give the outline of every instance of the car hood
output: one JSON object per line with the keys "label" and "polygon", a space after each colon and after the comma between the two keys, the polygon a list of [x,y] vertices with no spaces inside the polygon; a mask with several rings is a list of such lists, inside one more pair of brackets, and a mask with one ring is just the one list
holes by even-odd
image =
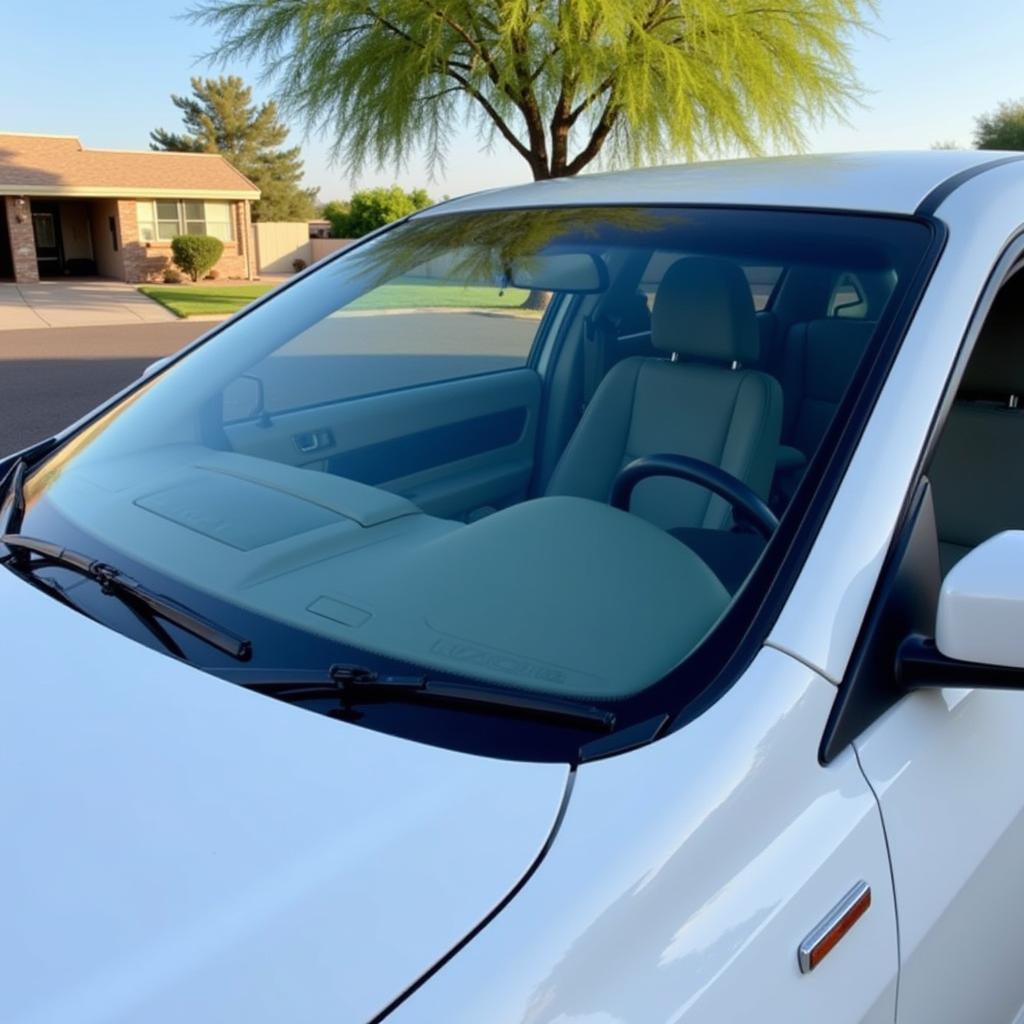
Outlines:
{"label": "car hood", "polygon": [[0,1012],[4,1024],[243,1022],[368,1021],[404,991],[498,906],[543,852],[566,794],[568,768],[476,758],[370,732],[242,690],[150,650],[68,609],[6,571],[0,569],[0,770],[4,833],[0,854],[5,933]]}

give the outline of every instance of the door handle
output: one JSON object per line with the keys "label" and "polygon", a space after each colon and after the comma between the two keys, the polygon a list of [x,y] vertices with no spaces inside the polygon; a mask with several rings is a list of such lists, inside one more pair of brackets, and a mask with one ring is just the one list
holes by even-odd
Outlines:
{"label": "door handle", "polygon": [[333,434],[329,428],[318,428],[318,429],[293,435],[293,441],[298,451],[304,454],[309,454],[333,446],[335,442]]}

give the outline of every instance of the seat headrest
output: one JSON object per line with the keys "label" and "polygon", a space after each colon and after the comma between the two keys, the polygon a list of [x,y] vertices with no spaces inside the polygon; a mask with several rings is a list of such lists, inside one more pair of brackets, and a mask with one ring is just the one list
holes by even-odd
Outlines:
{"label": "seat headrest", "polygon": [[997,296],[983,326],[968,363],[960,390],[963,397],[1007,397],[1011,395],[1024,395],[1024,272],[1018,272],[1003,288]]}
{"label": "seat headrest", "polygon": [[686,257],[678,260],[668,268],[656,292],[651,321],[651,341],[656,348],[690,358],[747,364],[757,363],[760,353],[759,331],[750,286],[741,267],[727,260],[708,257]]}

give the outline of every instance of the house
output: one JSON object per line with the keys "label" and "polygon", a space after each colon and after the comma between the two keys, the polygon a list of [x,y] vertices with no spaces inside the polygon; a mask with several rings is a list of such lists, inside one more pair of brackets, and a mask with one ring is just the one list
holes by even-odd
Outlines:
{"label": "house", "polygon": [[171,238],[185,233],[214,235],[224,241],[224,252],[215,269],[220,277],[251,279],[257,270],[250,249],[250,203],[259,198],[259,190],[223,157],[213,154],[86,149],[77,137],[0,133],[0,278],[32,283],[42,277],[94,274],[129,282],[159,281],[171,260]]}
{"label": "house", "polygon": [[308,222],[309,236],[310,239],[316,238],[325,239],[331,237],[332,223],[328,220],[321,220],[312,220]]}

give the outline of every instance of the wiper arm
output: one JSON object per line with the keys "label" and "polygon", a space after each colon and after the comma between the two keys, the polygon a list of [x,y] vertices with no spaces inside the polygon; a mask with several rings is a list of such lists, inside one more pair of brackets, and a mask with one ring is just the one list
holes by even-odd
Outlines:
{"label": "wiper arm", "polygon": [[9,532],[0,536],[0,541],[14,552],[16,557],[22,552],[41,556],[45,562],[73,570],[99,583],[103,592],[143,606],[154,614],[238,660],[245,661],[251,656],[251,643],[219,627],[204,617],[173,600],[150,590],[136,580],[110,565],[57,544]]}
{"label": "wiper arm", "polygon": [[312,675],[303,682],[294,672],[279,681],[265,678],[248,682],[242,676],[235,678],[239,685],[290,702],[335,697],[347,706],[363,703],[388,702],[425,702],[485,710],[495,713],[549,719],[599,731],[612,731],[616,721],[616,714],[605,709],[547,695],[512,691],[471,682],[432,679],[425,677],[388,677],[361,666],[334,665],[325,677]]}

